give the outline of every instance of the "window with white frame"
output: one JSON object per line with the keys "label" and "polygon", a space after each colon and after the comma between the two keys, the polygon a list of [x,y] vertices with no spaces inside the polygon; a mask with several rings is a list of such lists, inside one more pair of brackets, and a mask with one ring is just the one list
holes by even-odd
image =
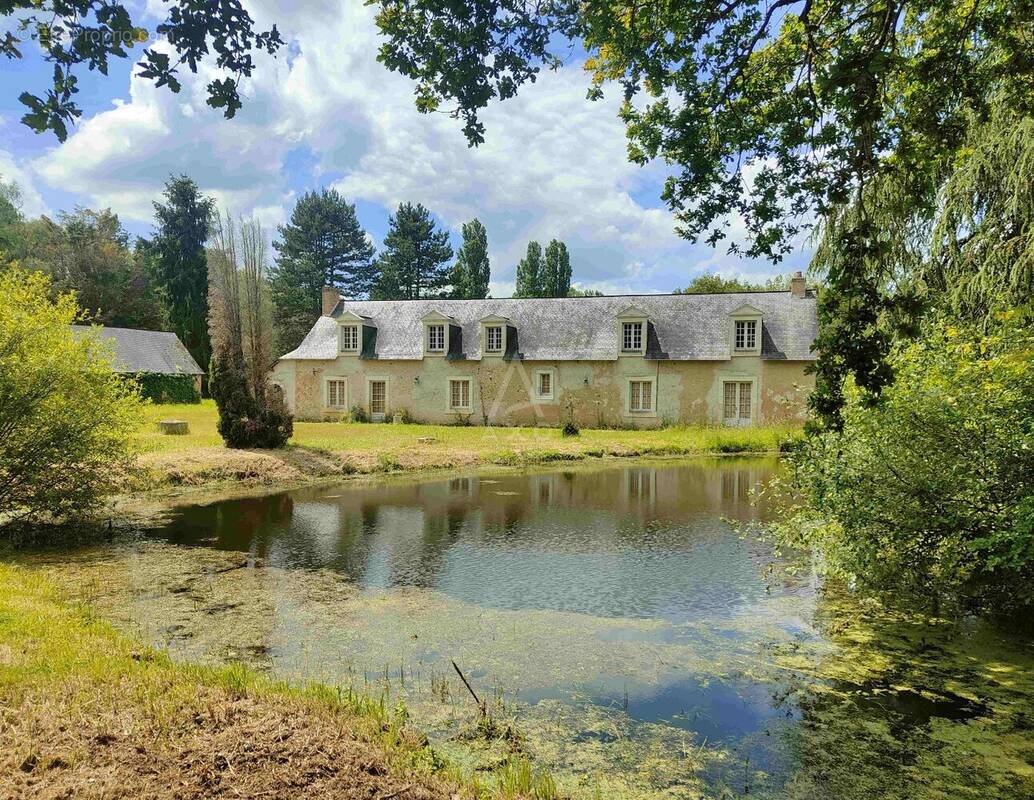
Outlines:
{"label": "window with white frame", "polygon": [[449,406],[450,410],[455,410],[462,411],[471,409],[471,380],[467,378],[449,379]]}
{"label": "window with white frame", "polygon": [[734,343],[735,350],[752,350],[756,349],[757,343],[757,320],[735,320]]}
{"label": "window with white frame", "polygon": [[430,352],[442,352],[445,348],[445,328],[444,324],[432,324],[427,326],[427,350]]}
{"label": "window with white frame", "polygon": [[345,352],[358,350],[359,337],[357,325],[346,325],[341,327],[341,351]]}
{"label": "window with white frame", "polygon": [[345,379],[329,379],[326,384],[327,392],[327,406],[333,408],[344,408],[347,404],[347,388]]}
{"label": "window with white frame", "polygon": [[383,379],[368,379],[369,412],[372,418],[383,418],[387,411],[387,381]]}
{"label": "window with white frame", "polygon": [[728,425],[746,425],[750,423],[752,416],[752,407],[753,385],[752,381],[725,381],[723,387],[723,422]]}
{"label": "window with white frame", "polygon": [[624,322],[622,328],[622,350],[636,352],[642,350],[643,342],[643,322]]}
{"label": "window with white frame", "polygon": [[486,340],[486,351],[492,353],[497,353],[503,351],[503,330],[502,326],[487,326],[485,330]]}
{"label": "window with white frame", "polygon": [[629,382],[629,402],[628,404],[629,412],[633,413],[652,412],[654,408],[653,380],[633,380]]}
{"label": "window with white frame", "polygon": [[554,375],[553,370],[538,370],[535,376],[535,391],[537,399],[544,400],[552,400],[554,397]]}

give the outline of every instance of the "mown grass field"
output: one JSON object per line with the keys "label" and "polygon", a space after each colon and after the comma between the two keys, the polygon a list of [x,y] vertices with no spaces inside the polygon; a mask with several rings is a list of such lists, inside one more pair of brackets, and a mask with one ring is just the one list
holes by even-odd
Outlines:
{"label": "mown grass field", "polygon": [[284,800],[297,797],[384,798],[443,800],[478,798],[557,797],[551,779],[533,770],[525,757],[517,755],[487,774],[463,775],[407,725],[405,709],[343,688],[317,684],[290,686],[233,663],[220,667],[184,665],[117,632],[84,605],[65,601],[41,569],[0,563],[0,797],[208,798],[215,797],[260,797]]}
{"label": "mown grass field", "polygon": [[[451,450],[492,454],[552,449],[598,455],[636,451],[642,454],[735,452],[777,450],[780,442],[796,434],[800,428],[788,425],[745,428],[701,427],[673,427],[656,430],[582,430],[577,437],[564,437],[559,429],[424,425],[403,425],[335,422],[295,422],[292,445],[334,452],[394,452],[417,449]],[[213,400],[194,405],[149,405],[137,440],[144,452],[171,452],[223,446],[216,429],[217,414]],[[187,436],[166,436],[157,431],[157,422],[164,419],[181,419],[189,422],[190,432]],[[431,443],[420,443],[420,438],[436,440]]]}
{"label": "mown grass field", "polygon": [[[296,422],[290,446],[280,451],[231,451],[224,448],[216,428],[217,413],[212,400],[196,405],[148,405],[137,436],[141,465],[150,476],[149,487],[216,486],[224,483],[291,484],[348,474],[462,468],[484,465],[520,466],[611,457],[661,456],[689,456],[697,454],[775,452],[788,440],[800,434],[800,427],[787,425],[746,428],[700,427],[673,427],[656,430],[582,430],[578,436],[564,437],[559,429],[320,422]],[[182,436],[162,435],[156,423],[166,418],[188,421],[190,433]]]}

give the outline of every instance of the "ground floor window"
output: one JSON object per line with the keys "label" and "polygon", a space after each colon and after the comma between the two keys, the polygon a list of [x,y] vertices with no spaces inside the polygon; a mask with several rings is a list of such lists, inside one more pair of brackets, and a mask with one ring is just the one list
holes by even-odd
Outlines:
{"label": "ground floor window", "polygon": [[387,405],[387,381],[379,379],[372,379],[368,381],[368,402],[371,419],[382,419],[386,413]]}
{"label": "ground floor window", "polygon": [[471,380],[467,378],[449,379],[449,406],[450,410],[459,411],[469,411],[471,408]]}
{"label": "ground floor window", "polygon": [[347,405],[347,388],[345,379],[341,378],[327,380],[327,406],[333,408],[345,408]]}
{"label": "ground floor window", "polygon": [[540,370],[535,373],[535,391],[536,399],[543,400],[550,400],[554,399],[554,375],[553,370]]}
{"label": "ground floor window", "polygon": [[634,413],[650,412],[654,410],[654,401],[653,380],[633,380],[629,382],[629,399],[628,406],[629,412]]}
{"label": "ground floor window", "polygon": [[752,416],[752,403],[753,383],[749,381],[725,381],[723,397],[723,421],[729,425],[746,425],[750,423]]}

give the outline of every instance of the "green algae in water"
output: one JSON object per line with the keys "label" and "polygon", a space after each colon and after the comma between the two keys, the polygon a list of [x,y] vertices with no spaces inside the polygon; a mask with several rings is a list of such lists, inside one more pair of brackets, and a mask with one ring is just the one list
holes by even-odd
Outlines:
{"label": "green algae in water", "polygon": [[[734,534],[721,518],[764,519],[771,509],[751,507],[746,491],[772,471],[772,462],[741,462],[497,476],[481,490],[478,478],[303,491],[178,511],[156,537],[39,560],[74,592],[126,627],[185,660],[241,659],[288,678],[322,680],[405,701],[417,723],[452,757],[474,770],[501,764],[517,749],[553,772],[562,791],[575,796],[644,798],[751,797],[832,798],[1034,797],[1033,675],[1030,645],[973,622],[951,624],[861,603],[836,586],[821,587],[806,565],[792,576],[764,543]],[[455,658],[489,705],[498,735],[470,735],[477,717],[472,702],[448,663]]]}

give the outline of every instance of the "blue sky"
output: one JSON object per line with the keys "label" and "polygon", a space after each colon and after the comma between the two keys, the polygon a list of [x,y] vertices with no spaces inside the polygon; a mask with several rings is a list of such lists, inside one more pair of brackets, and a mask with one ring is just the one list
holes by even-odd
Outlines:
{"label": "blue sky", "polygon": [[[25,89],[43,89],[51,71],[29,44],[21,61],[5,62],[0,77],[0,175],[22,186],[26,214],[52,213],[78,205],[113,208],[131,232],[144,235],[151,229],[151,206],[169,173],[188,173],[231,214],[257,215],[272,235],[303,191],[333,185],[357,205],[358,216],[377,245],[386,231],[388,216],[400,201],[423,202],[459,243],[460,225],[476,215],[488,227],[495,297],[511,292],[514,268],[530,239],[563,238],[571,252],[576,284],[609,292],[668,292],[704,272],[760,278],[806,266],[808,253],[802,250],[775,266],[763,261],[747,261],[677,238],[671,216],[658,199],[666,172],[661,163],[639,168],[627,162],[623,128],[617,117],[618,91],[596,104],[584,100],[588,81],[576,52],[567,66],[524,88],[519,97],[486,110],[487,142],[476,150],[467,147],[458,122],[445,114],[420,115],[413,106],[411,83],[376,63],[377,37],[370,10],[357,0],[290,3],[283,0],[254,0],[247,4],[260,25],[277,24],[290,48],[278,58],[260,58],[255,76],[243,86],[246,107],[230,122],[205,105],[205,84],[218,74],[210,67],[183,76],[184,90],[176,96],[137,77],[129,60],[113,64],[108,77],[79,72],[83,115],[65,144],[33,133],[17,121],[24,111],[16,96]],[[153,30],[162,3],[150,0],[137,21]],[[735,237],[738,220],[729,220]]]}

